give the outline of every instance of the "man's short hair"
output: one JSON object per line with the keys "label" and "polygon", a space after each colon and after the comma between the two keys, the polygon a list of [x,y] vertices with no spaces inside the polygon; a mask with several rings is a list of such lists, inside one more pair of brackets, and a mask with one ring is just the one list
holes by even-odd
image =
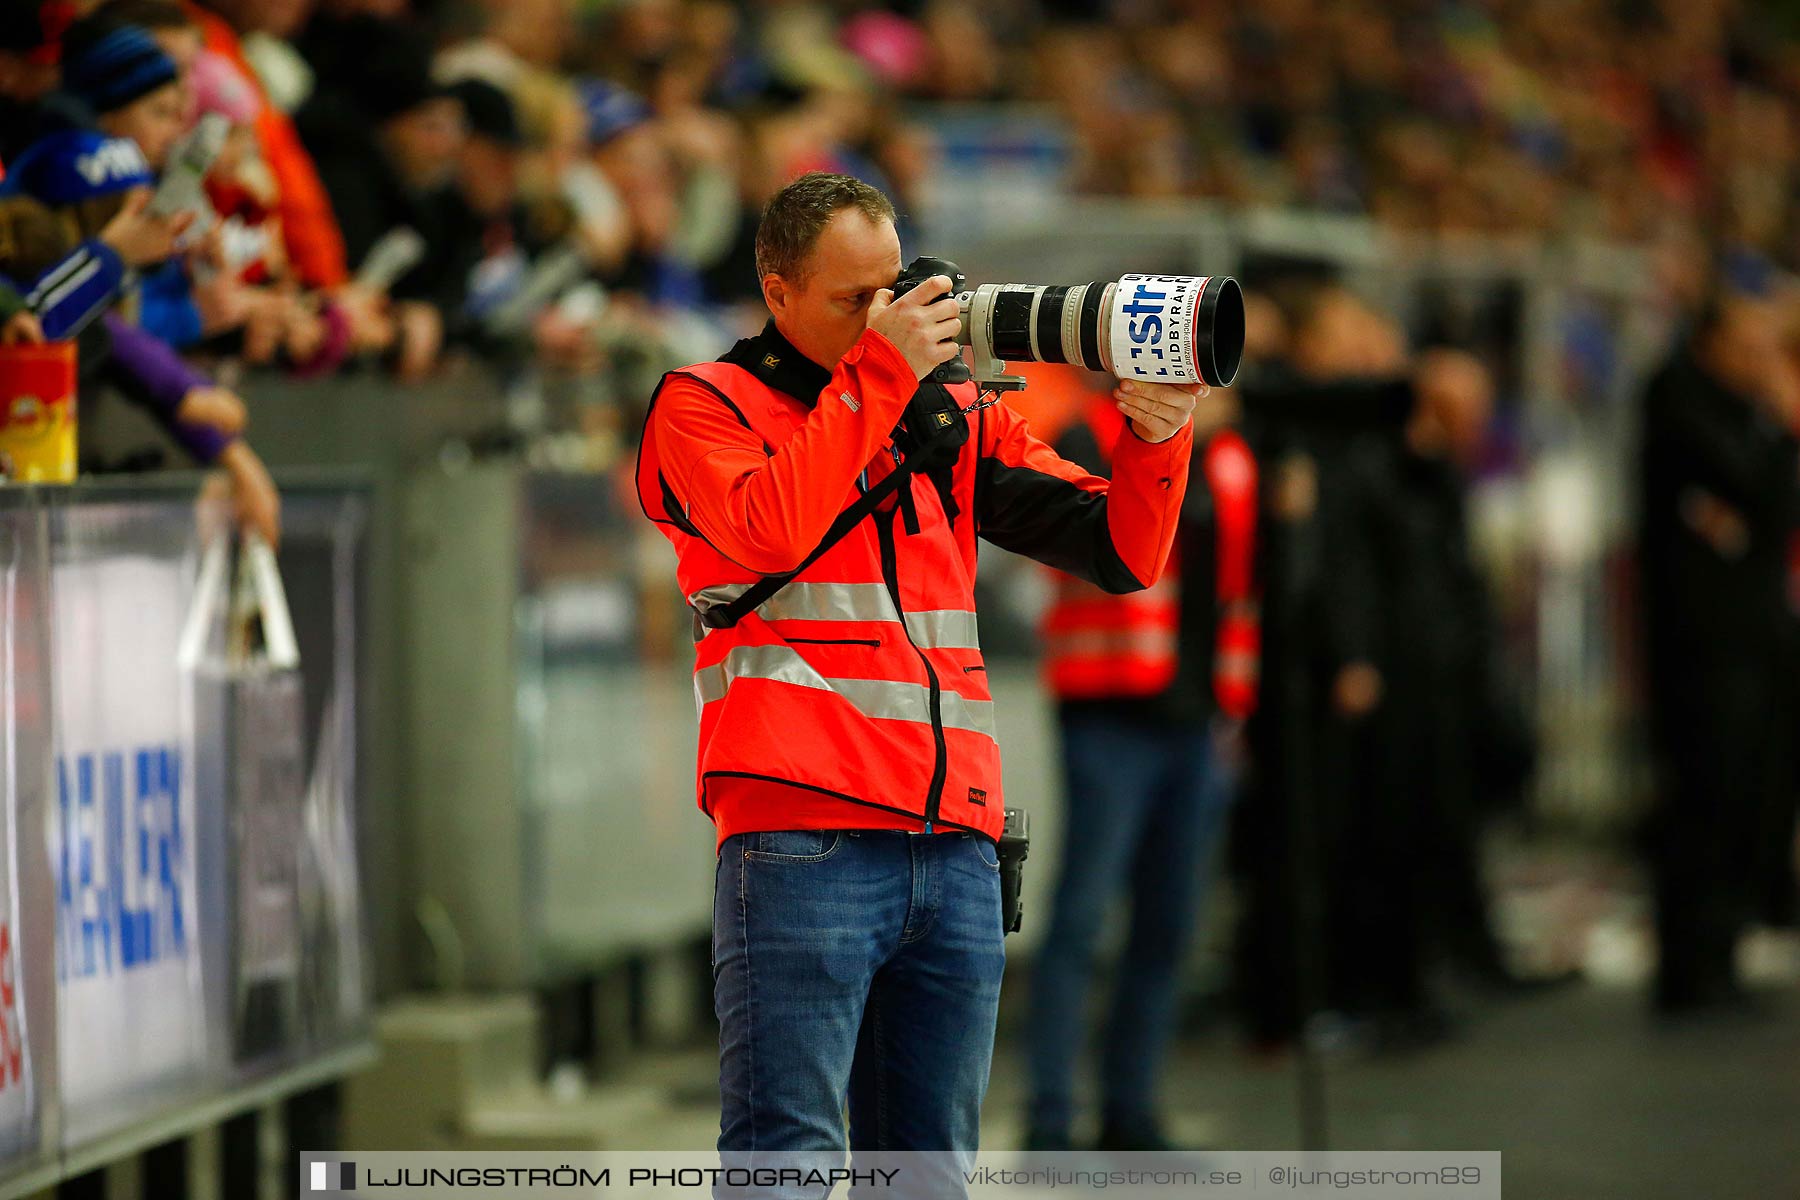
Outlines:
{"label": "man's short hair", "polygon": [[814,172],[799,177],[782,188],[765,206],[755,238],[755,265],[759,281],[772,273],[796,284],[804,279],[801,267],[828,223],[840,211],[855,208],[872,222],[896,220],[892,202],[879,190],[862,181],[846,175]]}

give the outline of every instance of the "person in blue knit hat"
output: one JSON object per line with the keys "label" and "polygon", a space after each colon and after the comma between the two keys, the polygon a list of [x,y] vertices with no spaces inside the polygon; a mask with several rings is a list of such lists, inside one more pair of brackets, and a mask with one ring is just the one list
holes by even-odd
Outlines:
{"label": "person in blue knit hat", "polygon": [[[105,12],[73,25],[64,40],[62,93],[66,110],[78,113],[95,131],[137,145],[153,177],[159,175],[188,126],[189,97],[177,63],[145,28],[108,21]],[[208,286],[198,283],[186,260],[178,257],[144,273],[139,283],[137,321],[145,330],[183,351],[214,337],[238,338],[239,332],[253,325],[273,337],[253,361],[265,361],[276,352],[281,337],[302,323],[317,327],[321,320],[279,291],[246,286],[230,276],[215,275]],[[84,235],[105,217],[114,203],[79,212]],[[99,176],[111,165],[129,170],[123,160],[83,159],[76,165]],[[198,214],[203,225],[211,212]]]}
{"label": "person in blue knit hat", "polygon": [[[186,219],[170,221],[144,214],[154,176],[135,142],[86,129],[65,129],[40,140],[13,164],[0,188],[0,221],[5,221],[8,254],[0,269],[36,280],[24,297],[27,308],[41,319],[42,335],[57,339],[79,337],[83,404],[92,385],[105,385],[148,413],[199,463],[222,467],[230,476],[242,519],[273,542],[279,535],[279,499],[264,466],[241,436],[245,421],[243,401],[182,361],[166,342],[110,308],[133,288],[130,267],[145,267],[169,255]],[[104,221],[96,236],[91,226]]]}
{"label": "person in blue knit hat", "polygon": [[[59,255],[73,250],[83,260],[61,263],[50,273],[61,315],[45,322],[45,334],[53,338],[73,335],[113,302],[126,284],[125,267],[149,268],[153,262],[113,252],[104,232],[127,206],[129,195],[154,188],[158,166],[183,131],[185,102],[176,65],[143,29],[84,21],[69,28],[61,45],[62,81],[56,111],[62,119],[78,123],[41,136],[12,163],[1,187],[8,196],[24,196],[50,209],[65,232],[69,244],[59,248],[52,236],[26,238],[37,249]],[[56,260],[31,262],[28,254],[7,266],[16,277],[33,278]],[[13,223],[40,224],[28,209]],[[130,204],[141,212],[143,199]]]}
{"label": "person in blue knit hat", "polygon": [[64,38],[61,91],[89,113],[94,127],[111,136],[135,141],[154,170],[158,171],[185,130],[187,105],[177,65],[145,30],[129,25],[111,25],[93,19],[76,24]]}
{"label": "person in blue knit hat", "polygon": [[[50,18],[48,6],[22,2],[0,5],[0,152],[11,178],[0,185],[0,275],[18,301],[17,311],[7,311],[6,331],[14,338],[63,340],[78,337],[120,297],[129,268],[140,268],[169,257],[184,221],[146,214],[147,191],[127,201],[85,241],[56,206],[84,199],[93,193],[79,167],[102,176],[117,173],[130,180],[148,181],[148,166],[130,144],[99,153],[105,135],[88,133],[89,143],[68,154],[52,154],[46,145],[22,163],[21,155],[45,139],[45,132],[88,123],[89,106],[57,89],[65,21]],[[65,168],[71,175],[58,181],[32,175]],[[45,191],[58,198],[47,203],[29,198]],[[91,59],[77,68],[77,76],[98,64]],[[116,91],[117,82],[91,90]]]}

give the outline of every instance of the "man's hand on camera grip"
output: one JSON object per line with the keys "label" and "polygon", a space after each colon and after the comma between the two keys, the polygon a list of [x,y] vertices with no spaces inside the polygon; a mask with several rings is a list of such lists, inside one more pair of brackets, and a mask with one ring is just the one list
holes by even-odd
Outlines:
{"label": "man's hand on camera grip", "polygon": [[[950,279],[940,275],[931,277],[896,299],[891,289],[880,289],[870,302],[868,327],[884,336],[898,348],[913,370],[916,378],[922,379],[939,364],[955,356],[961,350],[956,340],[960,327],[959,309],[955,299],[944,295],[951,287]],[[930,303],[925,301],[932,296],[945,297]]]}

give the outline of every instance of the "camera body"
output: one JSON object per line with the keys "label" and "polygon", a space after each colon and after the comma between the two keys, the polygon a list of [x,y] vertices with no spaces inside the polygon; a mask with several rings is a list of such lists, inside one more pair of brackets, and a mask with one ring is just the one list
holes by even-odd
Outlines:
{"label": "camera body", "polygon": [[[905,267],[893,286],[894,297],[898,298],[929,278],[940,275],[950,278],[952,282],[949,292],[931,298],[932,304],[947,297],[960,297],[966,290],[966,278],[957,265],[947,260],[929,256],[918,256]],[[968,365],[960,355],[936,366],[928,378],[945,385],[969,382],[973,376]],[[959,342],[967,344],[966,336],[959,333]],[[966,333],[967,323],[965,318],[962,330]]]}
{"label": "camera body", "polygon": [[897,297],[934,274],[950,277],[962,320],[957,341],[972,348],[971,362],[953,360],[933,373],[942,383],[973,381],[987,390],[1017,390],[1025,380],[1006,371],[1008,360],[1076,364],[1125,379],[1228,387],[1235,378],[1243,353],[1245,319],[1242,290],[1231,276],[1195,277],[1127,274],[1116,281],[1070,285],[983,284],[970,289],[961,270],[950,260],[921,255],[904,269],[894,288]]}

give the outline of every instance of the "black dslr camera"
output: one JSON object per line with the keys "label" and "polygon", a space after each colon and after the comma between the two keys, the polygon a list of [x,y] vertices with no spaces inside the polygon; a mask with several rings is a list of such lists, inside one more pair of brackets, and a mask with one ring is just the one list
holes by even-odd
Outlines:
{"label": "black dslr camera", "polygon": [[[929,256],[919,256],[905,267],[893,286],[893,292],[896,299],[906,294],[921,283],[935,276],[946,276],[952,281],[948,293],[930,298],[930,302],[958,296],[966,290],[966,278],[957,265],[951,261]],[[972,373],[960,354],[935,368],[928,378],[947,385],[968,382]],[[959,334],[959,341],[966,344],[967,338]]]}
{"label": "black dslr camera", "polygon": [[[969,438],[967,412],[948,392],[947,386],[969,382],[972,374],[960,354],[939,365],[922,379],[907,407],[895,440],[910,454],[924,454],[927,461],[946,462],[952,460]],[[957,294],[966,281],[959,268],[946,260],[920,256],[907,266],[892,287],[897,298],[931,277],[941,275],[951,278],[951,291],[932,298],[932,302]]]}

